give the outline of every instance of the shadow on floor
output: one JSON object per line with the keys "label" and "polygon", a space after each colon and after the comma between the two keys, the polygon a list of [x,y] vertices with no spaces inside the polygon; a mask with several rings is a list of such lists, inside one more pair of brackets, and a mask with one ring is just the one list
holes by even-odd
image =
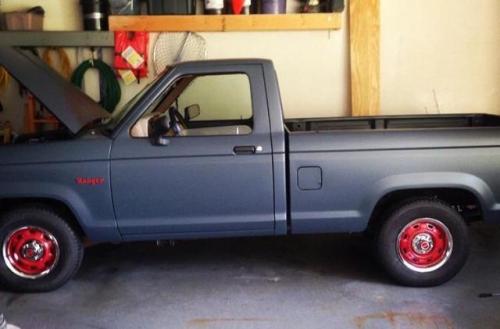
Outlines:
{"label": "shadow on floor", "polygon": [[152,242],[130,243],[115,245],[109,244],[97,245],[86,250],[86,256],[76,280],[91,279],[95,271],[104,271],[110,274],[138,268],[145,271],[172,268],[182,268],[188,271],[190,267],[197,268],[217,268],[222,271],[236,267],[266,264],[278,271],[311,273],[319,275],[361,281],[381,283],[389,282],[385,275],[376,262],[371,243],[363,237],[358,235],[323,235],[319,236],[275,237],[177,241],[172,247],[167,240],[159,246]]}

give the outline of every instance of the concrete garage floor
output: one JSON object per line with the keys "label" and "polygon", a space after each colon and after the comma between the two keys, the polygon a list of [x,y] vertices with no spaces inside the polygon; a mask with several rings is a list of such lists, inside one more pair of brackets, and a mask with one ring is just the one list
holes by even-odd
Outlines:
{"label": "concrete garage floor", "polygon": [[422,289],[398,287],[388,280],[372,258],[363,239],[343,236],[244,239],[179,242],[175,248],[165,247],[158,248],[150,243],[96,246],[88,249],[82,268],[76,278],[58,291],[45,294],[19,295],[1,292],[0,306],[9,321],[25,329],[170,328],[218,328],[354,328],[358,329],[383,328],[500,328],[500,298],[478,298],[478,293],[500,291],[500,229],[477,224],[471,230],[473,244],[471,257],[465,269],[451,282],[441,287]]}

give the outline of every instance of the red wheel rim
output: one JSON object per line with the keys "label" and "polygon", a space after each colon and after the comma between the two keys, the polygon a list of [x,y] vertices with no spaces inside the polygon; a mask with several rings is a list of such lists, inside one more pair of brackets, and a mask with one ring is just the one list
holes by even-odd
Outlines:
{"label": "red wheel rim", "polygon": [[421,218],[413,221],[406,225],[401,231],[398,236],[397,245],[397,250],[400,258],[405,266],[413,271],[422,272],[428,272],[436,270],[445,264],[451,255],[453,244],[452,236],[448,228],[441,222],[435,219],[429,218]]}
{"label": "red wheel rim", "polygon": [[37,227],[28,226],[17,229],[10,233],[4,242],[2,250],[5,263],[12,272],[20,277],[34,279],[47,275],[53,270],[59,258],[59,247],[57,241],[54,236],[47,231]]}

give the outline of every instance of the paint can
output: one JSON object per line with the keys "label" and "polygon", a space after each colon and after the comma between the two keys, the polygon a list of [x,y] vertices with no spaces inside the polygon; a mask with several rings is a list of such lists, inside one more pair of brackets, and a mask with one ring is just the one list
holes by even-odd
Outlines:
{"label": "paint can", "polygon": [[196,0],[148,0],[148,13],[151,15],[192,15],[196,14]]}
{"label": "paint can", "polygon": [[259,8],[260,8],[259,12],[263,14],[282,14],[286,13],[286,0],[260,0],[259,3]]}

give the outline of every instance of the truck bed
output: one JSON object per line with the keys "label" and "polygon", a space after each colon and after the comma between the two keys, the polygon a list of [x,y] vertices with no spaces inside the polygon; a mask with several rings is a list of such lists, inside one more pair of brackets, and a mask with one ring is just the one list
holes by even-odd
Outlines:
{"label": "truck bed", "polygon": [[481,127],[495,127],[500,126],[500,116],[485,114],[448,114],[444,115],[426,115],[404,116],[385,116],[363,117],[343,117],[337,118],[291,119],[285,120],[285,124],[290,132],[324,131],[343,130],[373,130],[396,129],[413,129],[452,128]]}
{"label": "truck bed", "polygon": [[500,205],[494,196],[500,195],[500,178],[497,167],[500,162],[500,117],[483,114],[465,114],[457,115],[398,116],[286,120],[290,203],[290,216],[292,223],[292,232],[297,234],[325,232],[359,232],[365,230],[372,210],[375,206],[370,195],[388,195],[401,188],[398,184],[404,184],[404,189],[441,188],[455,188],[474,191],[486,191],[489,206],[485,207],[482,216],[488,221],[499,217]]}

